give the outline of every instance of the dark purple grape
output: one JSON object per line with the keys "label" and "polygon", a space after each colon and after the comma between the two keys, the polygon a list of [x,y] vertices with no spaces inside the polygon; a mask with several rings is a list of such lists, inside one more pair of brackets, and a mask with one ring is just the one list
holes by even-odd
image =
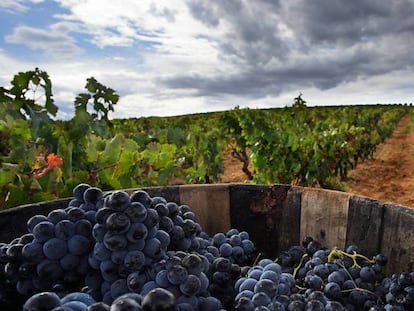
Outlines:
{"label": "dark purple grape", "polygon": [[120,190],[111,193],[106,201],[107,206],[111,209],[115,211],[119,211],[120,212],[125,210],[130,204],[131,200],[129,195],[127,192]]}
{"label": "dark purple grape", "polygon": [[90,236],[91,238],[92,226],[92,225],[90,221],[86,219],[80,219],[74,223],[75,229],[75,234],[76,234],[82,235],[89,238]]}
{"label": "dark purple grape", "polygon": [[52,222],[48,221],[42,221],[37,224],[34,227],[32,232],[34,237],[37,241],[42,243],[54,237],[55,237],[55,226]]}
{"label": "dark purple grape", "polygon": [[120,234],[114,234],[106,233],[104,237],[104,245],[111,251],[118,251],[125,250],[128,244],[128,240],[127,239],[124,235]]}
{"label": "dark purple grape", "polygon": [[68,240],[75,235],[75,225],[72,221],[65,219],[60,221],[55,225],[55,236],[60,239],[64,240]]}
{"label": "dark purple grape", "polygon": [[147,256],[154,259],[160,258],[159,257],[161,253],[161,243],[158,239],[154,238],[153,238],[146,241],[146,244],[143,250],[143,253]]}
{"label": "dark purple grape", "polygon": [[188,296],[190,296],[197,295],[199,292],[201,288],[201,283],[200,279],[196,276],[192,274],[189,274],[185,281],[179,285],[179,287],[182,293]]}
{"label": "dark purple grape", "polygon": [[142,204],[147,208],[150,208],[152,204],[152,200],[148,193],[146,191],[142,190],[137,190],[132,193],[130,197],[131,202],[138,202]]}
{"label": "dark purple grape", "polygon": [[132,271],[137,271],[141,269],[144,266],[145,262],[145,257],[144,253],[138,250],[133,250],[135,251],[130,251],[126,253],[124,260],[124,264],[126,268]]}
{"label": "dark purple grape", "polygon": [[33,232],[33,228],[39,223],[43,221],[49,221],[49,219],[44,215],[34,215],[27,221],[27,225],[28,231],[32,233]]}
{"label": "dark purple grape", "polygon": [[144,273],[142,272],[141,272],[138,271],[130,273],[127,277],[127,283],[128,289],[132,292],[140,292],[147,281],[147,279]]}
{"label": "dark purple grape", "polygon": [[104,197],[102,190],[96,187],[89,187],[84,191],[83,200],[85,202],[95,204],[95,205],[102,201]]}
{"label": "dark purple grape", "polygon": [[70,238],[67,242],[69,252],[74,255],[83,255],[89,253],[91,246],[90,240],[84,236],[76,234],[74,236]]}
{"label": "dark purple grape", "polygon": [[111,233],[120,234],[127,232],[130,227],[131,223],[130,219],[129,218],[125,213],[121,212],[117,212],[113,213],[107,218],[106,223],[106,227]]}
{"label": "dark purple grape", "polygon": [[113,299],[115,299],[124,294],[128,292],[127,280],[125,279],[118,279],[112,283],[110,289],[111,295]]}
{"label": "dark purple grape", "polygon": [[67,212],[67,218],[74,223],[77,221],[85,218],[85,211],[79,207],[68,207],[68,208],[64,210]]}
{"label": "dark purple grape", "polygon": [[167,275],[169,282],[174,285],[179,285],[184,282],[187,278],[188,276],[188,272],[186,268],[180,265],[175,265],[170,268],[169,269]]}
{"label": "dark purple grape", "polygon": [[144,311],[176,311],[176,300],[173,294],[167,290],[161,288],[157,288],[148,292],[144,297],[142,301],[142,307]]}
{"label": "dark purple grape", "polygon": [[81,183],[77,185],[73,188],[73,195],[76,200],[83,202],[84,200],[84,194],[87,189],[91,187],[89,184],[85,183]]}
{"label": "dark purple grape", "polygon": [[71,301],[78,301],[83,303],[87,306],[89,306],[95,303],[96,302],[94,298],[90,295],[86,293],[80,292],[74,292],[66,294],[64,297],[61,298],[61,303],[64,304]]}
{"label": "dark purple grape", "polygon": [[68,310],[78,311],[82,311],[86,310],[87,306],[87,305],[82,302],[78,301],[70,301],[62,305],[62,307],[66,307],[70,309]]}
{"label": "dark purple grape", "polygon": [[102,302],[97,302],[87,307],[86,311],[110,311],[110,306]]}
{"label": "dark purple grape", "polygon": [[48,280],[59,280],[63,278],[64,272],[60,265],[58,261],[56,261],[45,259],[37,265],[37,274],[40,278]]}
{"label": "dark purple grape", "polygon": [[34,241],[22,247],[22,255],[23,259],[29,263],[35,264],[41,262],[44,258],[45,257],[43,251],[43,244],[36,241]]}
{"label": "dark purple grape", "polygon": [[180,213],[180,209],[178,205],[174,202],[168,202],[166,205],[169,211],[169,217],[172,218],[176,216]]}
{"label": "dark purple grape", "polygon": [[126,235],[127,240],[132,243],[138,242],[147,238],[148,232],[148,230],[146,226],[142,223],[136,222],[138,223],[132,223]]}
{"label": "dark purple grape", "polygon": [[161,217],[167,217],[169,214],[169,210],[165,203],[159,203],[155,205],[154,208],[157,212],[160,218]]}
{"label": "dark purple grape", "polygon": [[36,310],[40,311],[45,310],[52,310],[53,308],[61,306],[61,302],[59,297],[56,293],[52,292],[42,292],[32,296],[24,303],[23,307],[23,311],[32,311]]}
{"label": "dark purple grape", "polygon": [[43,252],[48,259],[54,260],[58,260],[65,256],[67,253],[68,249],[66,241],[63,240],[58,238],[51,238],[43,244]]}
{"label": "dark purple grape", "polygon": [[62,220],[67,219],[67,212],[63,209],[57,209],[50,211],[47,217],[49,221],[50,221],[55,224]]}
{"label": "dark purple grape", "polygon": [[124,213],[127,214],[131,221],[132,222],[144,222],[147,216],[147,209],[142,203],[138,202],[133,202],[125,209]]}
{"label": "dark purple grape", "polygon": [[337,283],[333,282],[329,282],[325,285],[324,290],[325,296],[332,300],[338,300],[342,298],[342,295],[341,288]]}

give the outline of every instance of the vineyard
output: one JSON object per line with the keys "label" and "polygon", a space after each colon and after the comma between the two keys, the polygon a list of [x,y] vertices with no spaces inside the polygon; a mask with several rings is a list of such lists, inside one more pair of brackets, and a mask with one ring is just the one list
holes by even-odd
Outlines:
{"label": "vineyard", "polygon": [[120,96],[115,91],[92,78],[87,79],[84,93],[79,94],[74,100],[75,113],[72,119],[65,121],[55,119],[58,109],[53,100],[52,84],[47,73],[37,69],[16,74],[10,88],[0,87],[0,210],[18,205],[70,196],[75,185],[84,182],[104,190],[159,186],[181,183],[216,183],[221,181],[224,153],[228,152],[242,164],[242,169],[248,182],[264,184],[281,183],[340,189],[350,170],[363,160],[371,156],[379,143],[389,136],[400,119],[409,112],[410,107],[402,104],[393,105],[308,107],[300,94],[289,107],[269,109],[244,109],[237,107],[229,111],[171,117],[153,117],[110,120],[109,115],[115,108]]}

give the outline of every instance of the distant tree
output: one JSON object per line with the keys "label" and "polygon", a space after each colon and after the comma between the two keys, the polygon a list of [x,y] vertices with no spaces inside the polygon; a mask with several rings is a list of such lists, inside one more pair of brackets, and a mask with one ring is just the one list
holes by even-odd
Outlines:
{"label": "distant tree", "polygon": [[294,102],[292,106],[294,108],[306,108],[307,106],[306,107],[306,102],[302,97],[302,93],[300,93],[295,99],[294,97]]}

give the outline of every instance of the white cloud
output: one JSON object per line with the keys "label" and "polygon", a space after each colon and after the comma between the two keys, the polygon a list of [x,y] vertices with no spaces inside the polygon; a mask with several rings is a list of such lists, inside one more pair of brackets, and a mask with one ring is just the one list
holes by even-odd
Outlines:
{"label": "white cloud", "polygon": [[0,10],[4,10],[10,12],[24,12],[28,10],[28,7],[23,4],[24,1],[8,0],[3,0],[1,1],[0,2]]}
{"label": "white cloud", "polygon": [[13,33],[5,37],[5,41],[9,43],[25,45],[32,49],[44,51],[47,56],[58,57],[71,58],[75,55],[79,54],[81,50],[76,44],[73,38],[66,33],[61,31],[62,27],[55,26],[55,28],[51,27],[49,30],[41,29],[25,26],[19,26],[13,30]]}
{"label": "white cloud", "polygon": [[[301,91],[310,105],[366,103],[406,101],[410,98],[409,89],[399,87],[413,80],[411,51],[414,47],[411,32],[405,31],[401,34],[390,30],[386,34],[375,33],[373,23],[385,29],[388,22],[397,30],[398,18],[390,13],[372,10],[378,17],[366,16],[368,31],[359,37],[358,28],[352,24],[346,28],[334,27],[335,34],[340,37],[345,31],[344,40],[337,39],[323,28],[325,23],[312,17],[319,16],[330,21],[330,17],[324,15],[324,6],[316,8],[307,3],[312,10],[289,10],[305,4],[304,0],[286,1],[244,1],[206,2],[194,0],[172,1],[168,0],[144,1],[125,0],[121,3],[108,0],[61,0],[57,1],[69,13],[52,16],[59,21],[40,30],[33,25],[16,27],[6,38],[8,45],[23,44],[47,54],[42,63],[14,60],[11,52],[6,53],[7,47],[0,51],[0,82],[9,82],[13,74],[38,67],[50,74],[53,84],[56,103],[61,107],[60,117],[67,118],[73,110],[73,101],[77,93],[83,92],[86,78],[93,76],[100,82],[116,90],[122,96],[112,117],[124,117],[154,115],[169,115],[230,109],[235,106],[264,107],[287,106]],[[342,17],[346,3],[334,2],[331,8]],[[86,40],[99,51],[87,51]],[[402,28],[407,29],[413,26],[407,19]],[[12,2],[5,0],[0,6],[12,6]],[[13,3],[23,6],[29,2],[18,1]],[[283,2],[281,12],[276,5]],[[302,20],[299,24],[293,23],[295,19]],[[366,20],[357,19],[360,25]],[[235,14],[237,7],[241,13]]]}

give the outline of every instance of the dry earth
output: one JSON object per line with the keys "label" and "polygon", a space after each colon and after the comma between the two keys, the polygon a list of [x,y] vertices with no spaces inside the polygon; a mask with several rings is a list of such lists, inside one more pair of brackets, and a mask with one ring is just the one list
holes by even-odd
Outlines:
{"label": "dry earth", "polygon": [[[365,196],[385,202],[392,202],[407,206],[414,207],[414,131],[412,122],[410,122],[410,118],[407,114],[399,123],[391,136],[378,146],[373,158],[360,162],[354,170],[350,171],[347,183],[346,191],[352,193]],[[241,170],[241,163],[232,157],[229,152],[226,152],[224,162],[224,173],[222,177],[222,182],[246,182],[246,177]]]}
{"label": "dry earth", "polygon": [[398,203],[402,205],[414,207],[414,135],[409,116],[407,114],[400,122],[391,136],[378,146],[373,159],[367,160],[359,164],[356,169],[350,172],[347,191],[353,193],[367,196],[382,201]]}

